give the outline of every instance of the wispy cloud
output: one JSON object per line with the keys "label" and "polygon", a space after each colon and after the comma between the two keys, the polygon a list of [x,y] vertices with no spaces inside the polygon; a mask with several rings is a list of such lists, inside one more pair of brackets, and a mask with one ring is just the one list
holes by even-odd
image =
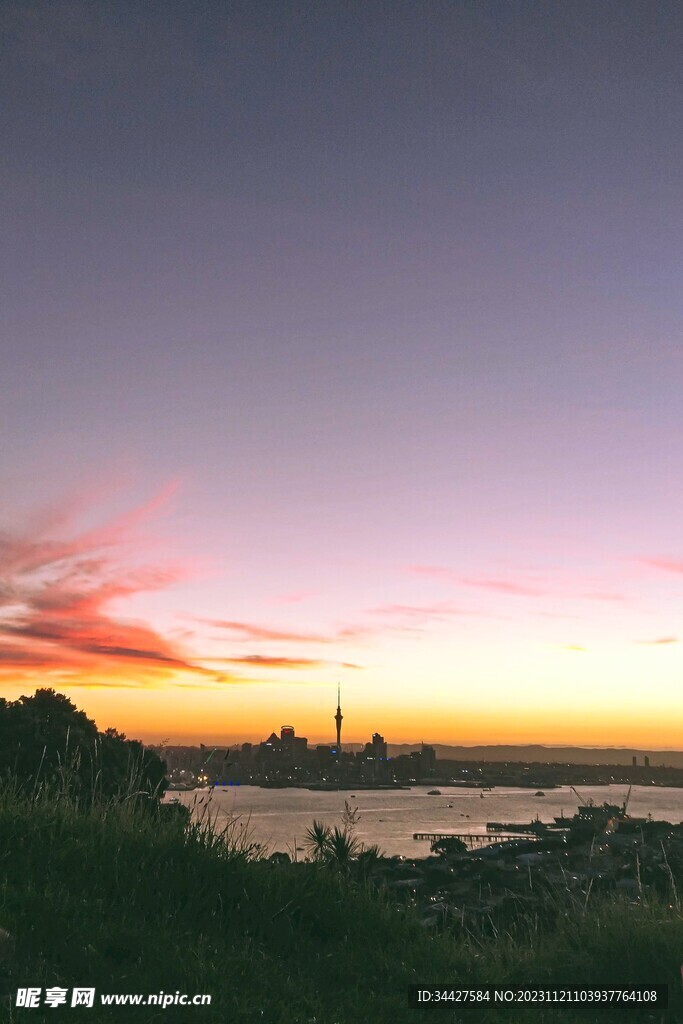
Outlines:
{"label": "wispy cloud", "polygon": [[608,602],[620,602],[626,600],[623,593],[609,589],[602,589],[600,578],[582,577],[578,574],[569,575],[565,572],[547,572],[543,579],[539,580],[536,574],[529,572],[516,573],[511,576],[496,574],[465,574],[446,566],[430,565],[411,565],[406,568],[410,574],[444,582],[459,588],[477,589],[514,597],[536,598],[541,597]]}
{"label": "wispy cloud", "polygon": [[64,536],[74,516],[76,504],[41,515],[32,521],[30,531],[0,535],[0,671],[5,677],[19,670],[51,670],[72,675],[73,684],[144,684],[182,670],[204,676],[211,672],[187,654],[180,645],[144,622],[120,618],[111,611],[112,603],[148,591],[165,589],[187,575],[187,567],[177,564],[127,565],[140,526],[156,518],[174,490],[166,487],[149,501],[98,527]]}
{"label": "wispy cloud", "polygon": [[225,656],[203,659],[204,663],[208,662],[263,669],[315,669],[333,666],[358,670],[363,669],[361,665],[352,662],[315,659],[304,657],[295,657],[280,655],[271,655],[252,654],[236,657]]}
{"label": "wispy cloud", "polygon": [[466,586],[496,591],[502,593],[517,596],[538,596],[546,592],[537,586],[532,585],[525,583],[487,577],[465,577],[460,581]]}
{"label": "wispy cloud", "polygon": [[665,636],[648,640],[637,641],[637,644],[649,646],[660,646],[676,644],[680,642],[678,637],[674,636]]}
{"label": "wispy cloud", "polygon": [[431,565],[413,565],[408,567],[408,571],[413,574],[446,581],[456,585],[496,591],[501,593],[518,596],[538,596],[544,593],[543,589],[536,584],[525,580],[513,580],[482,575],[478,576],[464,575],[448,567]]}
{"label": "wispy cloud", "polygon": [[641,564],[654,568],[677,574],[683,574],[683,559],[660,557],[648,557],[640,559]]}
{"label": "wispy cloud", "polygon": [[279,656],[272,656],[253,654],[240,657],[231,657],[220,659],[224,663],[262,668],[309,669],[322,667],[327,663],[318,659],[298,658]]}
{"label": "wispy cloud", "polygon": [[270,627],[242,621],[215,619],[200,619],[202,623],[224,631],[229,634],[230,639],[241,641],[265,641],[325,644],[333,642],[337,637],[311,632],[310,633]]}
{"label": "wispy cloud", "polygon": [[395,628],[396,621],[407,623],[413,626],[434,621],[446,621],[456,617],[470,614],[466,611],[448,600],[430,603],[420,604],[392,603],[368,609],[368,614],[392,620],[392,628]]}
{"label": "wispy cloud", "polygon": [[248,642],[276,642],[318,645],[327,645],[347,641],[361,640],[374,634],[378,630],[358,625],[343,626],[325,633],[313,631],[307,632],[262,625],[258,623],[218,619],[198,619],[197,621],[225,632],[231,641]]}

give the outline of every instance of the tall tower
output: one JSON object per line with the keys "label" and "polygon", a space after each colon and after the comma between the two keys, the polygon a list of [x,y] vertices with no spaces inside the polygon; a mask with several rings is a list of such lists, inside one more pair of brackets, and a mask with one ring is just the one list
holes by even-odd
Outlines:
{"label": "tall tower", "polygon": [[340,755],[341,751],[341,730],[343,717],[340,705],[340,684],[338,684],[338,702],[335,716],[334,717],[336,725],[336,738],[337,750]]}

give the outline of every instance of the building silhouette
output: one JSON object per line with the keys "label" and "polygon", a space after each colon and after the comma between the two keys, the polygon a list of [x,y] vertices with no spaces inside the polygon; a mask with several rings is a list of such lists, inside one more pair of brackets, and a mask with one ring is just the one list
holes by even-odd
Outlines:
{"label": "building silhouette", "polygon": [[334,718],[336,726],[336,741],[337,753],[341,755],[341,732],[343,716],[341,711],[340,702],[340,686],[338,683],[338,702],[336,712]]}
{"label": "building silhouette", "polygon": [[387,761],[387,744],[383,736],[375,731],[370,742],[365,744],[364,755],[366,759],[370,758],[377,761]]}
{"label": "building silhouette", "polygon": [[284,758],[291,761],[295,760],[294,759],[295,731],[294,727],[290,725],[282,725],[280,735],[280,750]]}
{"label": "building silhouette", "polygon": [[420,755],[420,769],[422,774],[425,775],[433,774],[436,770],[436,753],[434,747],[423,742],[421,746]]}

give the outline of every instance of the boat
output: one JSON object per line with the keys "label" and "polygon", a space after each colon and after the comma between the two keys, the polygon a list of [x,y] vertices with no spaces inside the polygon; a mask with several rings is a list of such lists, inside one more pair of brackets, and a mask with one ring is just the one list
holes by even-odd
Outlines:
{"label": "boat", "polygon": [[586,833],[617,829],[622,825],[631,821],[627,811],[632,786],[628,792],[623,804],[614,804],[606,801],[601,804],[596,804],[592,797],[585,801],[574,787],[570,788],[579,797],[580,803],[575,814],[571,817],[566,817],[563,812],[554,818],[555,827],[568,829],[575,833]]}
{"label": "boat", "polygon": [[519,833],[524,834],[528,833],[533,834],[545,833],[551,826],[537,818],[528,823],[515,823],[487,822],[486,827],[487,831],[512,833],[517,834]]}
{"label": "boat", "polygon": [[597,830],[605,828],[612,822],[627,819],[621,806],[608,803],[596,804],[591,801],[586,804],[580,805],[573,816],[568,817],[563,814],[554,817],[555,826],[560,827],[578,829],[593,827]]}

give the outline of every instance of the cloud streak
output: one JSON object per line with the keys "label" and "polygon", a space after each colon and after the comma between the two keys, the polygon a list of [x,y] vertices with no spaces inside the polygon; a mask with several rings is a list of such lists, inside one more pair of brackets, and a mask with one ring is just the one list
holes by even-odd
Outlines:
{"label": "cloud streak", "polygon": [[254,654],[240,657],[220,659],[225,663],[263,668],[307,669],[323,667],[327,662],[315,659],[286,657],[282,656],[270,656]]}
{"label": "cloud streak", "polygon": [[407,571],[412,575],[445,582],[453,586],[491,592],[512,597],[529,598],[543,597],[606,602],[620,602],[626,599],[623,593],[601,589],[600,580],[584,579],[578,576],[568,579],[566,572],[556,576],[549,574],[547,578],[540,582],[528,574],[521,574],[513,578],[483,574],[467,575],[446,566],[430,565],[412,565],[407,567]]}
{"label": "cloud streak", "polygon": [[678,637],[674,636],[663,636],[655,639],[647,640],[637,641],[638,644],[648,646],[658,646],[673,645],[680,642]]}
{"label": "cloud streak", "polygon": [[392,603],[375,607],[368,610],[368,614],[383,617],[394,621],[392,628],[396,629],[395,622],[405,624],[400,628],[406,628],[406,624],[413,626],[434,621],[447,621],[453,618],[470,614],[449,600],[424,604]]}
{"label": "cloud streak", "polygon": [[532,597],[542,595],[545,591],[535,584],[525,581],[510,580],[486,576],[467,576],[447,567],[431,565],[412,565],[407,568],[411,574],[442,580],[456,585],[494,591],[508,595]]}
{"label": "cloud streak", "polygon": [[74,509],[44,514],[33,523],[33,531],[13,535],[6,532],[0,536],[0,673],[5,679],[19,672],[53,670],[70,673],[80,684],[137,685],[167,677],[181,670],[203,676],[211,673],[177,644],[144,622],[123,619],[112,613],[112,603],[145,592],[164,589],[187,576],[187,568],[180,565],[128,565],[120,553],[124,543],[128,557],[135,544],[138,529],[158,516],[174,488],[165,488],[148,502],[99,527],[66,537],[54,535],[68,526]]}
{"label": "cloud streak", "polygon": [[276,642],[318,645],[327,645],[347,641],[362,640],[377,632],[376,629],[354,625],[342,627],[327,633],[290,630],[241,621],[217,619],[199,619],[197,621],[226,632],[230,641],[247,642]]}
{"label": "cloud streak", "polygon": [[683,574],[683,560],[674,558],[659,557],[641,558],[640,560],[641,564],[668,572],[678,574]]}
{"label": "cloud streak", "polygon": [[262,626],[257,624],[240,621],[216,619],[200,619],[202,623],[227,632],[232,640],[243,641],[266,641],[323,644],[332,643],[338,637],[312,633],[300,632]]}

